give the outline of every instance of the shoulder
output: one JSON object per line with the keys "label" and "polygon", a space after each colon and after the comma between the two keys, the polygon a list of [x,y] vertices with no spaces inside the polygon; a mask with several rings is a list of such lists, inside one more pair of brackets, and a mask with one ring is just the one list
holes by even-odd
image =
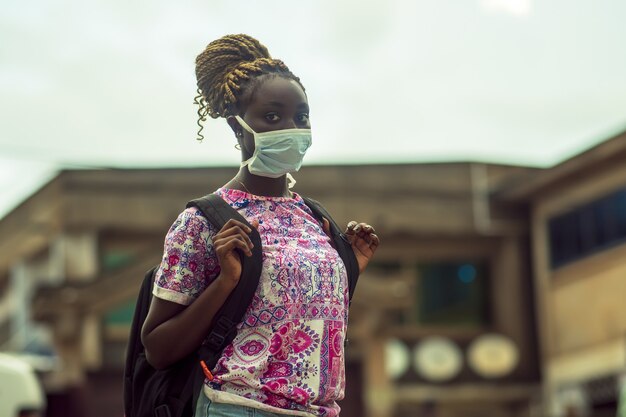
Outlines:
{"label": "shoulder", "polygon": [[215,233],[214,227],[210,223],[199,209],[195,207],[189,207],[181,212],[173,223],[169,230],[168,235],[178,234],[193,235],[199,235],[205,233]]}
{"label": "shoulder", "polygon": [[200,210],[196,207],[188,207],[179,214],[174,224],[209,224],[208,220],[205,217]]}

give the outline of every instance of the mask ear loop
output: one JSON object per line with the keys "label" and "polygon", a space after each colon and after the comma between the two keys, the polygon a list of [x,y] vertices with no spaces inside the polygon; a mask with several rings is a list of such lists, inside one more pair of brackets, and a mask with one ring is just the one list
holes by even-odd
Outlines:
{"label": "mask ear loop", "polygon": [[292,173],[287,173],[286,175],[288,182],[288,188],[291,190],[296,183],[296,182],[295,178],[290,174]]}
{"label": "mask ear loop", "polygon": [[250,126],[238,115],[236,115],[235,118],[240,124],[244,129],[253,135],[256,135],[256,132],[250,128]]}
{"label": "mask ear loop", "polygon": [[[234,115],[235,118],[244,129],[250,133],[256,138],[256,134],[239,115]],[[242,162],[240,165],[242,168],[250,163],[254,158],[256,154],[256,150],[255,148],[255,153],[248,159]],[[237,144],[235,147],[236,149],[238,145],[240,150],[241,148],[240,144]],[[241,137],[244,136],[242,132]]]}

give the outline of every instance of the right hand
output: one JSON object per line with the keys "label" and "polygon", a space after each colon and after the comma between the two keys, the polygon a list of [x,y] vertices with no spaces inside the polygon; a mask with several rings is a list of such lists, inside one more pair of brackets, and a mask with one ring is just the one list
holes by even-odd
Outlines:
{"label": "right hand", "polygon": [[[252,256],[252,249],[254,246],[249,236],[252,230],[242,222],[232,219],[230,219],[215,236],[213,240],[214,247],[220,266],[221,271],[219,276],[222,281],[233,288],[237,285],[241,276],[242,268],[241,261],[236,249],[238,249],[246,256]],[[251,224],[254,228],[258,228],[258,220],[253,220]]]}

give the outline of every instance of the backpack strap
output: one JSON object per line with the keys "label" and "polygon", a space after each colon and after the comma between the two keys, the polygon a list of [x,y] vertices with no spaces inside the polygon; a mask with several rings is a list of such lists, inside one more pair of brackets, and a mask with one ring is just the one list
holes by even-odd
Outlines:
{"label": "backpack strap", "polygon": [[254,245],[251,257],[245,256],[238,248],[237,251],[242,263],[241,279],[214,318],[211,331],[199,351],[200,356],[211,370],[214,367],[222,351],[234,338],[236,334],[236,327],[244,315],[256,291],[261,273],[262,265],[262,245],[259,233],[249,222],[219,196],[214,194],[209,195],[190,201],[186,207],[197,207],[218,231],[231,219],[235,219],[247,225],[253,231],[248,235]]}
{"label": "backpack strap", "polygon": [[357,260],[351,245],[347,238],[325,208],[316,200],[306,197],[301,196],[306,204],[311,210],[316,218],[323,224],[323,217],[329,221],[331,234],[334,244],[339,255],[342,259],[346,268],[349,282],[349,297],[350,303],[354,293],[359,276],[359,270]]}

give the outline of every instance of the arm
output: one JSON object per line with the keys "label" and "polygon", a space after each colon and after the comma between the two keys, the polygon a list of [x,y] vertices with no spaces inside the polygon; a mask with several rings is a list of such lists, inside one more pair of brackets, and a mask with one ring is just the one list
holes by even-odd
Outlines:
{"label": "arm", "polygon": [[225,301],[232,289],[220,275],[193,303],[187,306],[153,297],[150,308],[142,329],[142,343],[144,344],[147,360],[155,368],[162,369],[181,359],[198,348],[208,333],[214,316]]}
{"label": "arm", "polygon": [[[241,263],[236,249],[240,250],[247,256],[251,256],[252,243],[248,235],[251,230],[243,224],[235,220],[231,220],[214,236],[213,243],[221,271],[218,277],[188,306],[183,305],[153,297],[149,311],[143,326],[141,335],[148,362],[157,369],[162,369],[183,358],[198,348],[208,334],[212,321],[216,314],[239,281],[241,274]],[[258,226],[254,221],[253,226]]]}

